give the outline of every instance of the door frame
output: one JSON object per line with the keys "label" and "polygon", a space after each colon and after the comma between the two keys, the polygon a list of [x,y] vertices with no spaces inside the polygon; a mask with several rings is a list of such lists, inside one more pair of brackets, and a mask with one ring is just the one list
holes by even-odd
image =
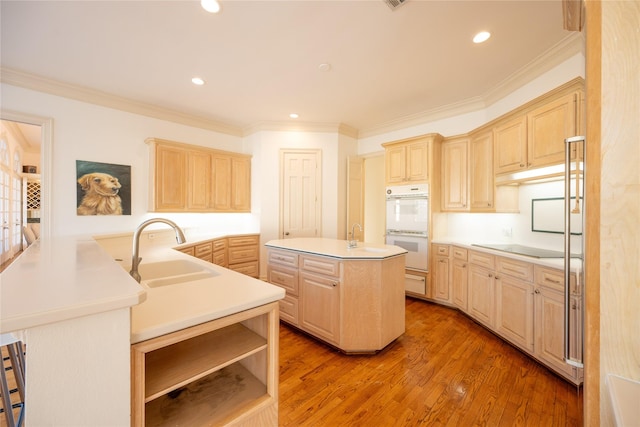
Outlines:
{"label": "door frame", "polygon": [[33,125],[40,126],[41,130],[40,176],[41,188],[41,214],[40,240],[47,240],[51,237],[53,225],[51,188],[52,186],[52,175],[53,171],[52,162],[53,140],[53,119],[25,113],[2,109],[0,112],[0,119],[8,121],[18,122]]}

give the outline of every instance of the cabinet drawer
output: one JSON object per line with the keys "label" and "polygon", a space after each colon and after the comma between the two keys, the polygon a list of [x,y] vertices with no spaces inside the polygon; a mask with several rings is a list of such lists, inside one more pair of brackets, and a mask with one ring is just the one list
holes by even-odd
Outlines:
{"label": "cabinet drawer", "polygon": [[213,263],[220,266],[227,267],[228,265],[227,259],[227,255],[226,251],[222,251],[224,252],[214,252],[213,257]]}
{"label": "cabinet drawer", "polygon": [[268,263],[277,263],[296,268],[298,267],[298,254],[292,252],[273,250],[268,250]]}
{"label": "cabinet drawer", "polygon": [[213,251],[213,247],[211,242],[206,242],[208,243],[199,244],[195,246],[195,250],[194,250],[196,258],[197,257],[203,259],[210,256]]}
{"label": "cabinet drawer", "polygon": [[224,239],[220,239],[213,241],[213,251],[215,252],[219,251],[226,250],[227,246],[227,240],[226,238]]}
{"label": "cabinet drawer", "polygon": [[469,257],[469,262],[476,265],[483,266],[490,269],[494,269],[495,265],[495,256],[491,255],[487,253],[475,251],[469,251],[468,255]]}
{"label": "cabinet drawer", "polygon": [[468,250],[464,248],[453,246],[452,248],[453,258],[456,259],[467,261],[468,257]]}
{"label": "cabinet drawer", "polygon": [[228,251],[229,259],[229,264],[233,264],[251,261],[254,261],[258,259],[258,246],[250,246],[248,247],[230,247]]}
{"label": "cabinet drawer", "polygon": [[187,247],[179,249],[177,249],[181,252],[191,256],[195,256],[195,250],[194,246],[189,246],[191,247]]}
{"label": "cabinet drawer", "polygon": [[435,255],[440,256],[449,256],[450,247],[451,246],[447,245],[434,244],[433,246]]}
{"label": "cabinet drawer", "polygon": [[259,235],[252,235],[250,236],[240,236],[228,237],[228,243],[229,247],[243,246],[252,245],[259,245]]}
{"label": "cabinet drawer", "polygon": [[299,309],[298,298],[289,295],[285,295],[283,299],[279,300],[280,319],[296,326],[298,325],[299,321]]}
{"label": "cabinet drawer", "polygon": [[[564,271],[542,266],[536,265],[534,270],[535,282],[538,285],[564,292]],[[574,295],[581,295],[581,288],[577,282],[576,275],[572,272],[570,279],[570,292]]]}
{"label": "cabinet drawer", "polygon": [[521,261],[514,260],[509,258],[497,257],[497,271],[500,273],[509,275],[523,280],[528,282],[532,282],[534,277],[533,268],[533,264]]}
{"label": "cabinet drawer", "polygon": [[300,257],[301,268],[306,271],[313,272],[335,277],[338,277],[340,272],[340,261],[327,258],[304,256]]}
{"label": "cabinet drawer", "polygon": [[258,261],[250,261],[252,262],[240,263],[242,264],[229,265],[229,269],[246,275],[251,277],[258,278],[259,274],[259,265]]}
{"label": "cabinet drawer", "polygon": [[280,266],[276,266],[269,264],[267,268],[267,280],[271,283],[279,286],[285,289],[288,294],[296,296],[298,295],[298,270],[296,269],[288,268]]}

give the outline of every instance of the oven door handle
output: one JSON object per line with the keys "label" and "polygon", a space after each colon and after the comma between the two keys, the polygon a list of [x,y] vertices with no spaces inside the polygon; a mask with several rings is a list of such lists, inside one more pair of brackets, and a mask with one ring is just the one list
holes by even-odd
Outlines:
{"label": "oven door handle", "polygon": [[392,236],[417,237],[415,238],[428,238],[428,233],[426,232],[419,232],[404,230],[387,230],[387,235]]}

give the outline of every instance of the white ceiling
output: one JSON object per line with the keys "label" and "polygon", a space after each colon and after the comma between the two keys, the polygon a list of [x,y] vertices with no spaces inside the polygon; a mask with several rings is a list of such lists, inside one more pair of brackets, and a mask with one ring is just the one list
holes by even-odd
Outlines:
{"label": "white ceiling", "polygon": [[[288,123],[291,111],[300,114],[299,123],[342,124],[363,132],[443,107],[482,101],[496,88],[572,35],[563,28],[561,0],[543,1],[447,1],[409,0],[393,11],[381,0],[321,0],[269,1],[221,0],[222,12],[214,15],[203,11],[197,1],[1,1],[1,68],[70,84],[220,123],[239,132],[266,123]],[[474,45],[470,39],[480,30],[492,31],[492,39],[481,45]],[[197,74],[208,82],[202,87],[193,86],[190,79]],[[329,72],[319,70],[320,63],[332,64]]]}

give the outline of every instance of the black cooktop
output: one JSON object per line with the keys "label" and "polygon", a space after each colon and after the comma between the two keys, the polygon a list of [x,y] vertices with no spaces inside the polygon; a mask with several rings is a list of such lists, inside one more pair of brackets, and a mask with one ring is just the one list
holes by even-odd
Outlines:
{"label": "black cooktop", "polygon": [[564,252],[525,246],[516,244],[472,244],[472,246],[476,246],[491,249],[537,258],[564,258]]}

